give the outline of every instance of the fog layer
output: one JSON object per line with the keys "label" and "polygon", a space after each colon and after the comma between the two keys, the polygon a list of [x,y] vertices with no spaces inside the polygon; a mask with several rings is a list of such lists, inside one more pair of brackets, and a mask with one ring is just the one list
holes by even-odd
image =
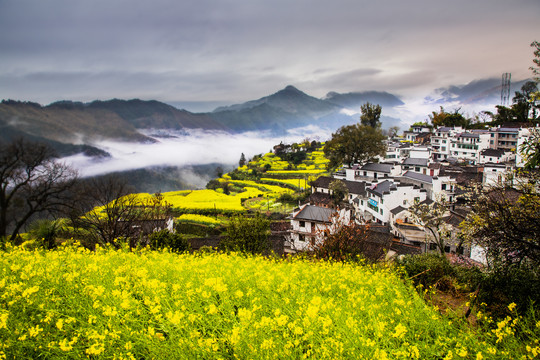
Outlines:
{"label": "fog layer", "polygon": [[313,126],[300,129],[293,129],[285,136],[277,138],[261,132],[249,132],[238,134],[229,134],[224,132],[212,131],[192,130],[184,132],[175,132],[169,131],[165,133],[161,130],[157,133],[151,130],[145,130],[144,134],[155,138],[158,142],[150,144],[103,141],[92,145],[107,151],[112,157],[98,159],[85,156],[81,154],[64,158],[63,161],[75,167],[83,177],[107,174],[107,173],[159,166],[165,166],[186,167],[194,165],[213,164],[220,164],[232,166],[238,163],[242,152],[248,159],[254,155],[272,151],[273,146],[281,142],[286,143],[297,142],[307,138],[311,140],[324,140],[330,137],[330,131]]}

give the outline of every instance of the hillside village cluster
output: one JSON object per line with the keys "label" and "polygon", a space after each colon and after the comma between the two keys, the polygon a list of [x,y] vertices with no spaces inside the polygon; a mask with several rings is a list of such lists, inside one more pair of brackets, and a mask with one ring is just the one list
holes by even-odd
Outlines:
{"label": "hillside village cluster", "polygon": [[[307,250],[323,230],[333,226],[336,221],[346,222],[353,221],[361,225],[369,223],[371,233],[378,236],[369,236],[375,257],[437,251],[437,246],[431,232],[416,223],[408,210],[414,203],[427,204],[443,200],[449,205],[443,217],[443,225],[451,236],[444,250],[448,253],[462,255],[480,262],[485,262],[482,249],[476,245],[469,246],[461,241],[459,224],[464,220],[469,210],[459,200],[459,194],[464,192],[463,188],[474,183],[488,185],[504,180],[506,174],[517,167],[523,167],[524,161],[517,150],[531,134],[531,128],[496,127],[489,130],[466,130],[460,127],[440,127],[434,130],[423,126],[414,126],[401,137],[388,140],[386,157],[375,163],[358,164],[351,167],[344,167],[330,177],[319,177],[312,185],[312,193],[308,202],[291,213],[291,230],[284,249],[291,252]],[[342,180],[348,189],[348,209],[332,209],[330,198],[332,192],[330,184],[337,179]]]}

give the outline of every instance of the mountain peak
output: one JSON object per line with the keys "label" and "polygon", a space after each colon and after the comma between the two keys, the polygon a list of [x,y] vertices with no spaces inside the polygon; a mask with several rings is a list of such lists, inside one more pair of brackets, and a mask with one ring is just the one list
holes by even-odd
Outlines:
{"label": "mountain peak", "polygon": [[288,85],[283,89],[286,91],[295,91],[300,92],[300,90],[299,90],[295,87],[292,85]]}

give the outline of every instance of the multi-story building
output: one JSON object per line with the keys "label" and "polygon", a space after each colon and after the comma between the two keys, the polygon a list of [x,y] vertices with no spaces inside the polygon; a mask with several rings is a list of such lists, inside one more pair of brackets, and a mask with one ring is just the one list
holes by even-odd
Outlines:
{"label": "multi-story building", "polygon": [[403,184],[396,181],[389,180],[385,180],[367,188],[366,200],[361,199],[357,206],[358,211],[357,218],[366,221],[374,221],[386,225],[390,223],[391,210],[399,206],[408,207],[412,205],[416,201],[422,201],[426,199],[427,191],[410,184]]}
{"label": "multi-story building", "polygon": [[490,148],[497,149],[506,149],[514,151],[517,147],[518,140],[519,136],[520,128],[514,128],[500,127],[490,129],[490,138],[489,140]]}
{"label": "multi-story building", "polygon": [[479,160],[481,151],[490,147],[489,143],[490,135],[488,132],[481,133],[477,132],[473,133],[469,132],[465,132],[457,134],[450,140],[450,155],[460,161],[466,161],[472,164],[476,164]]}
{"label": "multi-story building", "polygon": [[459,127],[438,127],[435,131],[431,138],[432,156],[434,161],[439,161],[446,160],[450,155],[450,140],[458,133],[463,132],[463,128]]}

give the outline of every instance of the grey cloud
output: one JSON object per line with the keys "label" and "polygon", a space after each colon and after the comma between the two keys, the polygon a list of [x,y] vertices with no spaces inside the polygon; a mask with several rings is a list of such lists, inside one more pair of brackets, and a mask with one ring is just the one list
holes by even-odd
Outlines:
{"label": "grey cloud", "polygon": [[266,95],[288,84],[300,85],[305,92],[320,96],[329,91],[394,90],[413,92],[425,87],[432,89],[481,77],[496,76],[503,72],[527,74],[532,54],[528,45],[540,28],[537,18],[540,7],[539,1],[463,0],[448,2],[413,0],[405,2],[394,0],[376,2],[365,0],[341,0],[334,2],[318,0],[275,1],[212,0],[190,1],[158,0],[154,1],[102,0],[87,1],[57,0],[20,0],[16,1],[0,1],[0,49],[0,96],[30,100],[40,97],[52,101],[69,94],[78,94],[80,100],[114,97],[152,97],[170,101],[220,100],[243,101]]}

